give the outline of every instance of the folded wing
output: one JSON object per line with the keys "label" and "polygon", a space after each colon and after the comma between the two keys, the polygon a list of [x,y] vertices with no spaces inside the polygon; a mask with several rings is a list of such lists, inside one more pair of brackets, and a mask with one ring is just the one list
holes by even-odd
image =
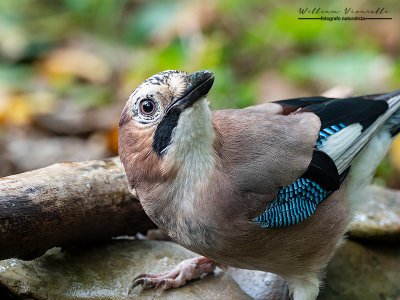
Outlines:
{"label": "folded wing", "polygon": [[268,206],[264,214],[253,220],[264,227],[277,227],[286,226],[298,223],[310,216],[315,210],[318,204],[339,188],[346,176],[353,160],[373,136],[400,106],[399,91],[388,94],[376,96],[355,97],[343,99],[336,99],[319,97],[292,99],[275,102],[283,107],[283,112],[289,115],[310,112],[318,116],[321,122],[318,139],[316,143],[312,159],[306,172],[291,184],[280,188],[278,194],[273,203]]}

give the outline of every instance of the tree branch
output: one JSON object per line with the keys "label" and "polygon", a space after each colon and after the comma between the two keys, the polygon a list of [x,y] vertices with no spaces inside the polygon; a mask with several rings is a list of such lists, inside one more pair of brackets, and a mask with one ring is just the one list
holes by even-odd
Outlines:
{"label": "tree branch", "polygon": [[121,235],[131,235],[155,227],[143,210],[138,200],[129,193],[124,169],[117,157],[111,159],[72,163],[59,163],[40,169],[16,175],[0,178],[0,259],[15,257],[26,259],[30,259],[40,256],[48,249],[55,246],[61,246],[98,241]]}

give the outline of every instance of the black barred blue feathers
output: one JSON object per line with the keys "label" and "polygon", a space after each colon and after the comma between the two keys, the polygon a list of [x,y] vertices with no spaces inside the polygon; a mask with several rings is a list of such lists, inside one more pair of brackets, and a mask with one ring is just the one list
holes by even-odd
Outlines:
{"label": "black barred blue feathers", "polygon": [[316,145],[317,147],[318,148],[323,145],[323,144],[327,139],[330,136],[338,132],[346,127],[347,126],[342,123],[337,124],[339,125],[333,125],[329,127],[322,129],[319,133],[319,137]]}
{"label": "black barred blue feathers", "polygon": [[[274,201],[261,216],[254,218],[253,221],[259,223],[261,227],[282,227],[296,224],[306,219],[312,214],[313,214],[318,204],[325,199],[333,192],[323,188],[317,183],[309,179],[300,177],[292,184],[280,189],[276,198]],[[319,137],[316,144],[316,148],[320,147],[326,142],[328,137],[338,132],[346,127],[342,122],[337,125],[332,125],[319,131]]]}
{"label": "black barred blue feathers", "polygon": [[309,217],[315,210],[317,205],[331,194],[332,192],[325,190],[318,184],[306,178],[298,178],[294,183],[286,187],[281,188],[276,199],[261,216],[253,219],[253,220],[261,225],[261,227],[279,227],[293,225],[302,221]]}

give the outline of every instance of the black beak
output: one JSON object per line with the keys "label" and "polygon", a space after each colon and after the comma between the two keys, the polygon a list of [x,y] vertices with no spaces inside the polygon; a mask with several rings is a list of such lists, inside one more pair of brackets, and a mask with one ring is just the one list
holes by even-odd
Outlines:
{"label": "black beak", "polygon": [[198,100],[202,98],[207,95],[213,84],[214,80],[214,74],[210,71],[199,71],[194,73],[193,73],[186,76],[187,86],[186,90],[183,96],[171,103],[171,105],[167,108],[166,113],[173,108],[182,111],[192,105]]}

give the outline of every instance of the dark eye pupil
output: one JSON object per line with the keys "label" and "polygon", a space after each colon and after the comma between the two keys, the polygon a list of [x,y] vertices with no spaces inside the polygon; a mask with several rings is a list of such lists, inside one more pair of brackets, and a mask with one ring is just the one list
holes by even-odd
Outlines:
{"label": "dark eye pupil", "polygon": [[154,107],[153,103],[152,103],[149,101],[145,101],[143,105],[143,108],[144,112],[149,113],[153,111]]}
{"label": "dark eye pupil", "polygon": [[155,110],[155,105],[153,101],[151,100],[143,100],[140,104],[140,109],[142,113],[142,114],[149,115],[153,114]]}

